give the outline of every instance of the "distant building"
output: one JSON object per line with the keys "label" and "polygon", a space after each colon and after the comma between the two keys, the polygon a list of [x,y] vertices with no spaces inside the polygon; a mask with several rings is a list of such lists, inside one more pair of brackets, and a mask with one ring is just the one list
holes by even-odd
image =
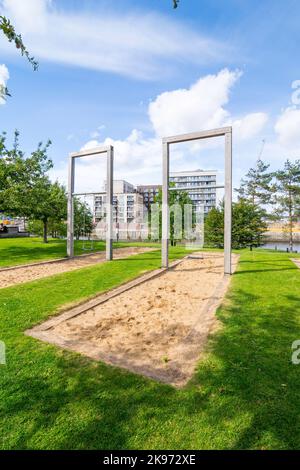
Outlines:
{"label": "distant building", "polygon": [[[113,182],[114,187],[113,202],[113,220],[115,231],[117,234],[117,238],[124,239],[135,239],[143,237],[143,232],[145,228],[143,223],[144,211],[143,197],[142,194],[137,193],[133,185],[123,180],[117,180]],[[102,194],[94,196],[94,220],[96,224],[103,222],[106,215],[106,194]]]}
{"label": "distant building", "polygon": [[207,213],[214,207],[216,207],[216,185],[217,171],[206,171],[198,169],[198,170],[193,171],[171,172],[169,180],[174,183],[176,188],[185,188],[196,209],[196,210],[202,206],[204,207],[204,212]]}
{"label": "distant building", "polygon": [[[124,180],[114,180],[113,183],[113,188],[114,194],[119,194],[132,193],[136,192],[134,185]],[[104,190],[106,193],[106,181],[104,184]]]}
{"label": "distant building", "polygon": [[149,211],[151,206],[155,201],[155,199],[158,195],[161,188],[161,185],[138,185],[137,188],[137,192],[141,194],[143,197],[144,204],[148,211]]}

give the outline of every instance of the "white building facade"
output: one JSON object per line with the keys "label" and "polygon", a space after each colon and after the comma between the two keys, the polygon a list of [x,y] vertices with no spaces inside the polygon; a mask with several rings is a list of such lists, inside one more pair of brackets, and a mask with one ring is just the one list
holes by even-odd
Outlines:
{"label": "white building facade", "polygon": [[[112,184],[114,185],[113,206],[113,220],[115,239],[126,240],[146,239],[148,235],[146,232],[146,224],[144,224],[144,202],[142,194],[137,193],[133,185],[123,180],[117,180]],[[103,230],[105,230],[106,202],[106,194],[101,194],[94,196],[94,220],[97,225],[98,236],[101,238],[101,229],[103,224]]]}
{"label": "white building facade", "polygon": [[170,183],[174,183],[176,188],[185,188],[196,210],[200,210],[202,206],[204,209],[204,213],[207,214],[212,208],[216,207],[217,198],[216,191],[217,172],[212,170],[206,171],[198,169],[199,170],[192,171],[170,172]]}

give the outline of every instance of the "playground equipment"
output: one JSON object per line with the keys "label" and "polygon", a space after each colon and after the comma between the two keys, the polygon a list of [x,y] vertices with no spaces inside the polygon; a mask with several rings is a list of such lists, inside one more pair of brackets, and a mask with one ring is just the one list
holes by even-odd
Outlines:
{"label": "playground equipment", "polygon": [[[169,186],[169,173],[170,145],[173,144],[224,136],[225,138],[225,177],[224,220],[224,274],[232,274],[231,246],[232,214],[232,127],[225,127],[217,129],[173,136],[163,138],[162,142],[163,148],[163,173],[162,196],[162,267],[168,268],[169,262],[169,258],[168,254],[169,248],[169,190],[173,190]],[[180,188],[180,190],[185,190],[191,188]],[[198,189],[196,186],[192,189]],[[218,188],[223,186],[215,186]]]}
{"label": "playground equipment", "polygon": [[74,196],[78,196],[95,195],[100,193],[74,193],[75,163],[76,158],[82,158],[87,156],[106,155],[107,161],[106,209],[106,260],[113,260],[113,249],[112,245],[113,237],[113,218],[112,214],[113,198],[113,156],[114,150],[112,146],[106,146],[104,147],[98,147],[69,154],[68,190],[68,220],[67,243],[67,256],[70,258],[74,257]]}
{"label": "playground equipment", "polygon": [[[180,143],[217,137],[225,137],[225,186],[224,209],[224,274],[232,274],[231,246],[232,228],[232,127],[225,127],[224,128],[166,137],[162,139],[163,153],[163,173],[162,196],[162,246],[161,250],[162,258],[162,268],[168,268],[169,264],[169,258],[168,254],[169,250],[169,191],[175,188],[169,188],[169,173],[170,145]],[[68,222],[67,245],[67,253],[68,257],[74,257],[74,234],[73,205],[73,197],[87,194],[91,195],[95,195],[100,193],[74,193],[74,185],[75,159],[87,156],[106,154],[107,158],[107,195],[106,202],[107,206],[106,215],[106,260],[112,260],[113,256],[112,248],[113,232],[113,217],[112,213],[113,203],[113,146],[99,147],[70,154],[69,165],[68,204]],[[180,187],[175,190],[186,190],[191,188]],[[216,186],[213,188],[223,188],[223,186]],[[192,189],[199,189],[196,185]]]}

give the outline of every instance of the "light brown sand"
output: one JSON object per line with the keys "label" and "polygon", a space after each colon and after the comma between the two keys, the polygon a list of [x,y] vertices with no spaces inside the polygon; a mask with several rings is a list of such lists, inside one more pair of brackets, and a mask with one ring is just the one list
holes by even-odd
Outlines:
{"label": "light brown sand", "polygon": [[[105,251],[86,256],[82,256],[71,259],[61,260],[49,263],[38,264],[34,265],[17,267],[13,269],[5,270],[0,270],[0,288],[8,287],[17,284],[24,283],[53,275],[75,270],[100,263],[105,262]],[[114,249],[114,259],[120,259],[125,258],[131,255],[142,253],[149,251],[153,251],[153,248],[147,247],[128,247],[124,248]]]}
{"label": "light brown sand", "polygon": [[300,268],[300,259],[298,258],[291,258],[291,261],[295,262],[293,263],[296,264],[297,267]]}
{"label": "light brown sand", "polygon": [[[105,302],[73,318],[59,322],[59,317],[56,325],[43,333],[43,338],[59,345],[85,354],[92,358],[108,362],[180,387],[192,376],[197,360],[206,342],[208,334],[216,324],[215,312],[230,282],[230,276],[223,276],[223,255],[206,252],[203,259],[185,259],[176,267]],[[238,259],[234,256],[234,265]]]}

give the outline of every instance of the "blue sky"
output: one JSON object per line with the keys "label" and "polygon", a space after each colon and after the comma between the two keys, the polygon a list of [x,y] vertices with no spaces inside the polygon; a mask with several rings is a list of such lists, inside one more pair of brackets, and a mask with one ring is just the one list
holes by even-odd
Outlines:
{"label": "blue sky", "polygon": [[[0,38],[0,80],[7,85],[13,96],[0,105],[1,129],[11,134],[16,127],[20,130],[22,145],[26,151],[33,150],[38,141],[50,138],[53,143],[50,154],[56,164],[51,176],[65,182],[67,156],[70,151],[102,143],[111,143],[115,145],[117,175],[135,183],[161,182],[161,161],[160,140],[163,135],[206,129],[210,127],[231,124],[234,130],[234,181],[237,186],[242,175],[255,161],[260,150],[262,139],[266,140],[263,157],[275,167],[281,165],[284,159],[300,157],[300,101],[298,94],[300,75],[297,47],[300,41],[300,2],[296,0],[229,0],[221,2],[216,0],[181,0],[178,10],[172,10],[172,0],[25,0],[0,0],[0,11],[7,14],[21,33],[27,46],[40,63],[39,72],[33,72],[29,65],[4,39]],[[214,144],[182,146],[175,149],[171,169],[213,168],[219,170],[222,180],[223,158],[222,141]],[[78,184],[81,189],[95,189],[97,183],[96,162],[92,159],[80,165],[78,172]]]}

